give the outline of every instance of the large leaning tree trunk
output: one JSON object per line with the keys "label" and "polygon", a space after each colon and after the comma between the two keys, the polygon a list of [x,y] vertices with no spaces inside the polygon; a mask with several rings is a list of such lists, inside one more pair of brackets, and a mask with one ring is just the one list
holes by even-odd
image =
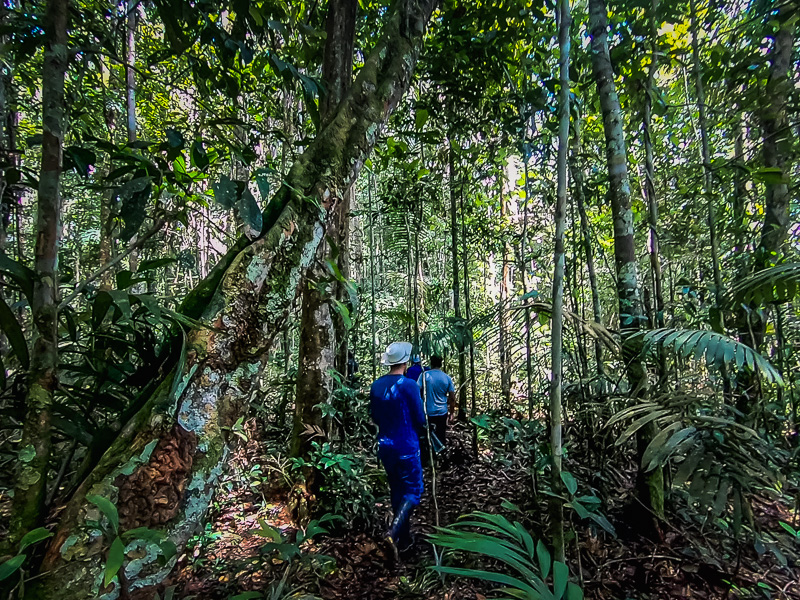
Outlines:
{"label": "large leaning tree trunk", "polygon": [[[346,340],[347,332],[335,311],[335,305],[331,300],[336,298],[340,282],[331,276],[331,269],[327,267],[326,258],[335,261],[330,243],[324,241],[318,246],[316,258],[302,291],[298,368],[294,418],[290,452],[294,456],[307,456],[311,442],[323,428],[323,415],[318,405],[330,402],[334,384],[331,369],[342,369],[341,359],[337,360],[338,349]],[[351,84],[356,13],[358,6],[357,0],[330,0],[328,8],[326,41],[323,64],[323,79],[327,92],[321,104],[321,117],[324,124],[329,120]],[[350,189],[346,189],[336,203],[328,226],[327,237],[339,251],[339,271],[346,260],[346,239],[349,233]],[[316,494],[315,473],[308,471],[304,484],[308,493]]]}
{"label": "large leaning tree trunk", "polygon": [[[265,211],[263,235],[251,243],[239,242],[184,303],[184,309],[202,304],[202,320],[213,327],[189,331],[187,359],[163,382],[139,413],[124,426],[116,440],[67,505],[40,569],[40,576],[26,588],[26,598],[41,600],[68,598],[76,600],[95,598],[102,579],[108,540],[98,536],[90,521],[104,520],[87,500],[87,495],[100,495],[117,504],[121,532],[144,526],[164,534],[181,550],[202,524],[228,452],[225,427],[234,424],[265,363],[273,338],[280,330],[325,231],[326,220],[336,206],[332,203],[354,182],[381,129],[409,86],[422,44],[424,30],[436,2],[431,0],[399,4],[387,17],[385,30],[332,119],[294,164]],[[128,590],[149,598],[147,588],[160,584],[174,567],[176,556],[161,565],[159,545],[152,540],[136,539],[128,543],[123,571]]]}
{"label": "large leaning tree trunk", "polygon": [[[631,207],[631,190],[627,166],[627,155],[622,112],[614,81],[614,75],[609,53],[607,29],[607,11],[604,0],[589,0],[589,23],[591,38],[591,59],[603,117],[609,185],[608,196],[613,218],[615,265],[620,316],[620,327],[625,339],[638,329],[643,319],[643,309],[640,295],[634,239],[634,219]],[[664,498],[663,473],[660,467],[648,473],[644,473],[641,459],[645,449],[655,434],[655,425],[651,423],[637,432],[637,452],[639,456],[637,487],[640,499],[659,519],[664,517]],[[626,363],[628,380],[632,392],[638,397],[643,395],[647,388],[647,375],[636,349],[628,343],[623,343],[623,357]]]}
{"label": "large leaning tree trunk", "polygon": [[8,543],[13,545],[43,517],[52,444],[51,423],[54,390],[57,384],[58,348],[57,296],[58,292],[57,258],[61,235],[61,213],[62,201],[60,189],[66,114],[65,107],[65,77],[68,64],[67,34],[69,7],[69,0],[48,0],[45,19],[46,42],[42,72],[42,154],[38,193],[34,269],[36,273],[31,308],[36,337],[30,359],[25,417],[14,489],[14,498]]}

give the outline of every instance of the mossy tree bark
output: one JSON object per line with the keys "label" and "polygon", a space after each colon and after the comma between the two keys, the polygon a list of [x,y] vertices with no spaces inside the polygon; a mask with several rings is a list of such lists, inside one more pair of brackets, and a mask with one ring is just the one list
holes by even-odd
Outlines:
{"label": "mossy tree bark", "polygon": [[[188,332],[186,360],[164,381],[140,412],[121,431],[119,436],[64,509],[56,534],[49,546],[38,577],[26,588],[26,598],[41,600],[68,597],[78,600],[96,598],[102,578],[106,542],[87,523],[100,517],[85,497],[95,493],[117,503],[121,530],[145,526],[164,533],[180,550],[201,525],[228,452],[225,427],[234,424],[255,387],[275,335],[279,332],[324,234],[326,221],[335,208],[335,201],[355,180],[380,131],[408,87],[421,49],[424,30],[436,3],[430,0],[400,4],[387,18],[384,32],[330,121],[292,166],[283,184],[265,210],[263,234],[254,242],[239,241],[182,305],[186,314],[199,314],[213,329],[201,328]],[[127,545],[124,572],[130,592],[161,584],[174,566],[176,557],[160,565],[158,545],[145,540],[133,540]]]}
{"label": "mossy tree bark", "polygon": [[54,389],[57,384],[58,350],[58,333],[57,302],[58,286],[57,259],[61,236],[61,215],[62,201],[60,188],[66,115],[65,104],[65,77],[68,65],[67,32],[69,8],[69,0],[48,0],[45,18],[45,50],[42,71],[42,156],[38,193],[34,269],[37,276],[34,282],[31,310],[36,336],[31,354],[25,417],[14,489],[14,498],[8,543],[13,546],[44,517],[44,504],[52,446],[51,425]]}
{"label": "mossy tree bark", "polygon": [[[609,182],[608,197],[613,216],[615,265],[620,316],[620,327],[625,337],[640,328],[643,318],[634,241],[634,220],[631,205],[631,191],[627,165],[627,153],[624,132],[624,121],[614,81],[614,75],[609,53],[607,11],[604,0],[589,0],[589,27],[592,38],[591,53],[593,72],[598,91],[603,119]],[[644,505],[660,518],[664,518],[664,495],[663,472],[660,467],[645,474],[641,459],[645,449],[655,434],[655,424],[640,429],[637,435],[637,451],[639,458],[637,485],[639,496]],[[632,393],[639,398],[647,391],[647,375],[636,349],[628,343],[623,343],[623,357],[627,366],[627,375]]]}
{"label": "mossy tree bark", "polygon": [[[327,231],[327,238],[319,245],[314,263],[302,292],[298,369],[294,417],[290,452],[292,456],[307,458],[313,441],[324,438],[323,415],[319,405],[331,402],[334,386],[331,369],[346,374],[347,332],[343,318],[335,310],[335,301],[341,302],[340,282],[333,276],[325,261],[329,259],[337,266],[341,275],[347,278],[347,239],[349,232],[350,189],[346,189],[340,198],[335,198],[335,207]],[[323,79],[327,92],[321,103],[321,117],[324,123],[330,118],[351,84],[357,0],[332,0],[329,4],[326,25],[327,34],[323,67]],[[317,494],[320,474],[306,468],[303,497],[308,498]],[[343,347],[345,356],[343,361],[340,353]]]}

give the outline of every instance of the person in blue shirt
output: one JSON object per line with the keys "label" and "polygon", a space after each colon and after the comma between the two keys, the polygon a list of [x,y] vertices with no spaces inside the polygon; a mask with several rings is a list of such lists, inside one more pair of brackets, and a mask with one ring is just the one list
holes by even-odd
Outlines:
{"label": "person in blue shirt", "polygon": [[431,356],[431,369],[419,376],[417,382],[425,398],[426,412],[432,433],[443,445],[446,441],[446,434],[448,422],[452,420],[455,414],[456,400],[454,384],[450,376],[441,370],[443,362],[440,356]]}
{"label": "person in blue shirt", "polygon": [[408,368],[405,376],[412,380],[416,382],[419,377],[423,372],[423,368],[421,364],[421,357],[418,355],[414,355],[411,360],[412,366]]}
{"label": "person in blue shirt", "polygon": [[389,373],[379,378],[372,384],[370,392],[370,405],[371,415],[378,427],[378,455],[386,471],[390,487],[392,508],[394,517],[386,538],[391,545],[396,557],[414,546],[410,531],[410,517],[413,510],[420,502],[423,491],[423,481],[419,437],[425,432],[426,420],[419,388],[415,382],[404,375],[410,357],[412,346],[406,342],[395,342],[388,346],[380,362],[390,368]]}

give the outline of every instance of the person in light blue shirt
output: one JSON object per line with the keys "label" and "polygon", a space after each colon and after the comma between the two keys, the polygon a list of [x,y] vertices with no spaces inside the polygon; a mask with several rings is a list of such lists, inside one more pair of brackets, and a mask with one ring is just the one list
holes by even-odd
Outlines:
{"label": "person in light blue shirt", "polygon": [[452,420],[455,412],[456,402],[454,383],[450,376],[442,371],[442,358],[438,356],[431,356],[431,369],[418,377],[417,382],[422,392],[429,424],[432,434],[443,444],[445,444],[448,421]]}

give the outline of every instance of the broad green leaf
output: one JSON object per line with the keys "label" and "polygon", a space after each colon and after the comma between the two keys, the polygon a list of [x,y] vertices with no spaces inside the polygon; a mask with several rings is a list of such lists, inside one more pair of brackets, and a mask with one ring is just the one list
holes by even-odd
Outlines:
{"label": "broad green leaf", "polygon": [[556,560],[553,565],[553,595],[556,600],[560,600],[566,590],[569,577],[569,570],[566,564]]}
{"label": "broad green leaf", "polygon": [[148,175],[131,179],[117,188],[116,196],[121,199],[120,216],[124,224],[119,236],[122,241],[127,242],[139,231],[147,216],[147,207],[152,191],[152,180]]}
{"label": "broad green leaf", "polygon": [[117,533],[119,528],[119,518],[116,506],[108,499],[104,497],[96,495],[90,495],[85,498],[90,503],[95,505],[106,518],[111,526],[113,533]]}
{"label": "broad green leaf", "polygon": [[17,261],[11,259],[0,249],[0,271],[10,277],[19,286],[30,305],[32,299],[34,282],[38,279],[35,272]]}
{"label": "broad green leaf", "polygon": [[104,587],[107,587],[113,580],[124,563],[125,555],[125,545],[119,537],[115,537],[110,546],[107,557],[104,572]]}
{"label": "broad green leaf", "polygon": [[605,516],[601,514],[596,512],[589,513],[589,518],[596,522],[602,528],[611,535],[616,538],[617,534],[615,528]]}
{"label": "broad green leaf", "polygon": [[28,547],[49,538],[53,536],[54,534],[45,528],[41,527],[30,531],[24,536],[20,542],[19,553],[21,553]]}
{"label": "broad green leaf", "polygon": [[19,322],[10,308],[0,294],[0,328],[5,335],[15,355],[24,369],[29,369],[29,355],[27,342]]}
{"label": "broad green leaf", "polygon": [[540,539],[537,543],[536,551],[541,577],[545,580],[549,573],[552,561],[549,551],[543,542]]}
{"label": "broad green leaf", "polygon": [[202,141],[196,140],[192,143],[191,152],[191,164],[201,171],[204,171],[209,165],[209,158]]}
{"label": "broad green leaf", "polygon": [[211,185],[212,187],[215,201],[222,207],[226,209],[232,209],[235,205],[238,199],[238,187],[235,182],[230,179],[227,175],[222,175],[219,181]]}
{"label": "broad green leaf", "polygon": [[426,109],[417,109],[415,116],[415,126],[417,131],[422,131],[428,119],[429,114]]}
{"label": "broad green leaf", "polygon": [[249,226],[253,230],[260,233],[262,229],[263,222],[262,213],[254,197],[246,186],[238,200],[239,215],[243,222]]}
{"label": "broad green leaf", "polygon": [[567,589],[567,600],[583,600],[583,596],[584,597],[582,588],[576,584],[569,582]]}
{"label": "broad green leaf", "polygon": [[561,471],[560,475],[561,479],[565,486],[568,492],[572,497],[577,491],[578,485],[576,479],[570,472],[566,471]]}
{"label": "broad green leaf", "polygon": [[432,569],[440,573],[472,578],[515,587],[526,592],[532,600],[538,600],[542,598],[540,594],[531,586],[519,579],[507,575],[474,569],[433,566]]}
{"label": "broad green leaf", "polygon": [[15,573],[21,567],[27,556],[20,554],[0,564],[0,581],[3,581]]}
{"label": "broad green leaf", "polygon": [[565,505],[572,508],[578,515],[582,519],[590,517],[590,512],[576,499],[574,499]]}
{"label": "broad green leaf", "polygon": [[269,538],[270,539],[277,543],[282,543],[282,537],[279,531],[271,526],[263,518],[259,520],[259,524],[262,528],[257,530],[252,530],[252,534],[253,533],[261,537]]}

